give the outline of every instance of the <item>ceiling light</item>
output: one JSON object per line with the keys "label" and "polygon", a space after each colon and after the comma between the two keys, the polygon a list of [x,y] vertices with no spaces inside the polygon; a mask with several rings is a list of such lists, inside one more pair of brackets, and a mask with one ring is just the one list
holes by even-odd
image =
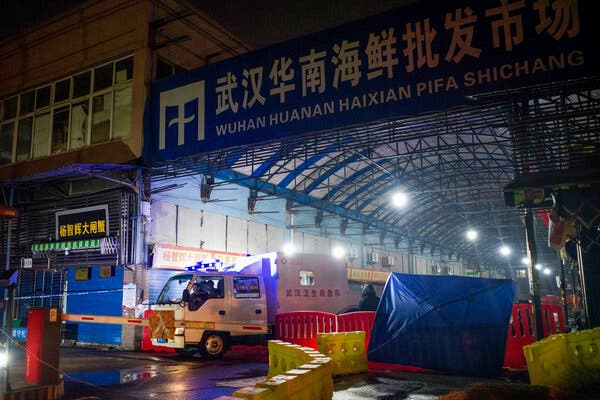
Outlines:
{"label": "ceiling light", "polygon": [[293,244],[291,243],[286,243],[282,246],[282,250],[284,254],[284,255],[289,256],[293,255],[295,252],[295,248]]}
{"label": "ceiling light", "polygon": [[335,258],[339,259],[344,258],[346,254],[346,250],[342,247],[341,246],[337,246],[332,249],[332,254]]}
{"label": "ceiling light", "polygon": [[472,241],[476,240],[478,236],[478,232],[472,229],[469,229],[465,234],[466,238],[470,241]]}
{"label": "ceiling light", "polygon": [[550,268],[545,268],[543,271],[544,274],[546,275],[550,275],[552,272]]}
{"label": "ceiling light", "polygon": [[408,203],[408,196],[405,192],[401,191],[396,191],[398,192],[393,193],[391,199],[392,205],[397,208],[401,208],[405,207]]}
{"label": "ceiling light", "polygon": [[534,268],[537,270],[541,270],[542,269],[542,265],[540,264],[536,264]]}
{"label": "ceiling light", "polygon": [[509,256],[511,254],[511,250],[509,246],[504,245],[500,247],[499,251],[501,255],[505,256]]}
{"label": "ceiling light", "polygon": [[529,265],[530,261],[531,260],[527,257],[523,257],[521,260],[522,264]]}

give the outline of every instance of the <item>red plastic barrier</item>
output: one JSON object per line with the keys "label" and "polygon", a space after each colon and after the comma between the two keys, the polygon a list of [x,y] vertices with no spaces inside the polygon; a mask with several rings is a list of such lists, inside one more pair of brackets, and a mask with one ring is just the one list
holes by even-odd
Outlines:
{"label": "red plastic barrier", "polygon": [[[536,341],[535,334],[533,329],[534,319],[532,312],[532,305],[528,303],[514,304],[508,329],[508,335],[504,362],[504,366],[513,369],[521,369],[526,367],[526,361],[523,350],[523,347]],[[549,304],[543,304],[541,308],[542,314],[542,321],[544,337],[557,333],[565,332],[565,324],[561,306]]]}
{"label": "red plastic barrier", "polygon": [[544,337],[554,334],[560,333],[564,333],[566,331],[564,317],[562,313],[562,308],[560,305],[550,304],[546,305],[542,305],[542,309],[543,331]]}
{"label": "red plastic barrier", "polygon": [[[143,336],[141,344],[141,350],[144,351],[168,352],[176,352],[174,348],[162,346],[156,346],[152,344],[150,336],[150,330],[148,326],[143,326]],[[151,310],[145,310],[143,314],[143,318],[148,319],[151,317]]]}
{"label": "red plastic barrier", "polygon": [[309,311],[300,311],[298,312],[285,313],[276,315],[275,326],[276,339],[299,345],[317,349],[317,340],[316,342],[317,333],[328,333],[337,332],[337,315],[323,312]]}
{"label": "red plastic barrier", "polygon": [[368,349],[368,345],[370,340],[370,334],[375,318],[376,312],[372,311],[361,311],[357,312],[352,312],[338,315],[337,319],[338,325],[338,332],[366,331],[365,349]]}

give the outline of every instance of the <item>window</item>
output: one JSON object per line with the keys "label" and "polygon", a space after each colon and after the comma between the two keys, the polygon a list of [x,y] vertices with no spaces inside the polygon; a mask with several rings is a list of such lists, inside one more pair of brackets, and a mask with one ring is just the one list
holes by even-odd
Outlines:
{"label": "window", "polygon": [[241,276],[233,278],[234,288],[234,298],[260,298],[259,282],[257,277],[244,277]]}
{"label": "window", "polygon": [[36,104],[35,108],[37,109],[49,106],[50,105],[50,101],[51,87],[50,85],[43,87],[36,90]]}
{"label": "window", "polygon": [[125,59],[117,61],[115,64],[115,74],[114,83],[119,84],[131,80],[133,76],[133,59],[134,58],[130,57]]}
{"label": "window", "polygon": [[51,152],[55,153],[67,150],[67,141],[69,118],[69,107],[67,106],[55,110],[53,117],[52,132],[52,148]]}
{"label": "window", "polygon": [[18,127],[17,142],[17,149],[16,160],[21,161],[29,159],[31,156],[31,143],[32,135],[33,117],[24,118],[19,121]]}
{"label": "window", "polygon": [[192,274],[186,274],[184,275],[177,275],[170,278],[165,285],[162,290],[158,298],[157,303],[158,304],[178,303],[182,301],[182,296],[184,289],[186,289],[192,277]]}
{"label": "window", "polygon": [[205,296],[205,299],[210,298],[224,298],[224,280],[222,276],[204,276],[202,275],[197,277],[192,288],[190,295],[198,295]]}
{"label": "window", "polygon": [[30,91],[21,95],[19,114],[25,114],[33,112],[34,108],[34,101],[35,93],[34,91]]}
{"label": "window", "polygon": [[315,285],[315,275],[313,271],[300,271],[299,274],[299,281],[301,286]]}
{"label": "window", "polygon": [[113,63],[107,65],[99,67],[94,70],[94,91],[99,91],[107,88],[111,86],[113,81]]}
{"label": "window", "polygon": [[14,124],[15,123],[11,122],[0,126],[0,165],[8,164],[12,162],[12,150],[14,130]]}
{"label": "window", "polygon": [[82,102],[73,104],[71,112],[70,147],[71,149],[75,149],[87,145],[88,139],[88,128],[89,106],[89,99]]}
{"label": "window", "polygon": [[56,103],[67,100],[70,98],[71,83],[71,78],[70,78],[63,80],[56,83],[55,86],[54,102]]}
{"label": "window", "polygon": [[90,93],[91,77],[91,71],[87,71],[87,72],[74,76],[73,81],[73,98],[81,97]]}
{"label": "window", "polygon": [[106,93],[95,97],[94,96],[92,103],[92,115],[91,138],[91,144],[101,143],[110,139],[111,103],[112,93]]}
{"label": "window", "polygon": [[101,143],[130,136],[132,101],[133,57],[129,56],[97,67],[40,87],[31,89],[18,95],[0,101],[0,153],[0,163],[8,163],[36,158],[80,148],[87,145]]}
{"label": "window", "polygon": [[11,119],[16,117],[17,113],[17,105],[18,99],[15,95],[15,97],[8,99],[3,102],[4,107],[3,108],[3,115],[1,120],[6,120]]}
{"label": "window", "polygon": [[114,107],[114,113],[113,138],[120,138],[129,137],[131,120],[131,109],[132,87],[127,88],[115,92]]}
{"label": "window", "polygon": [[35,117],[35,123],[33,143],[33,157],[35,158],[48,155],[50,148],[50,144],[51,122],[50,113],[46,113]]}

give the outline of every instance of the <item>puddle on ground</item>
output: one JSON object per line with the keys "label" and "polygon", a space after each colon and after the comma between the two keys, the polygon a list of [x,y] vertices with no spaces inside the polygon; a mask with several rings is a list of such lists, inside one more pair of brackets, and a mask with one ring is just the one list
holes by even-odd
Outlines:
{"label": "puddle on ground", "polygon": [[143,379],[151,378],[159,375],[157,370],[149,368],[145,368],[141,369],[108,370],[103,371],[75,372],[64,374],[63,378],[65,382],[81,382],[98,386],[104,386],[120,384]]}

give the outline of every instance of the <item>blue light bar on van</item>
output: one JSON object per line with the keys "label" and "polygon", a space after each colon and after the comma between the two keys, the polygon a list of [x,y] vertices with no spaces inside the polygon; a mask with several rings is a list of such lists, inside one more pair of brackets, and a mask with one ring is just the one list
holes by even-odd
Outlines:
{"label": "blue light bar on van", "polygon": [[218,269],[219,268],[223,266],[223,263],[218,259],[213,259],[215,260],[200,261],[198,262],[193,266],[186,267],[186,270],[191,271],[209,270],[217,271]]}

